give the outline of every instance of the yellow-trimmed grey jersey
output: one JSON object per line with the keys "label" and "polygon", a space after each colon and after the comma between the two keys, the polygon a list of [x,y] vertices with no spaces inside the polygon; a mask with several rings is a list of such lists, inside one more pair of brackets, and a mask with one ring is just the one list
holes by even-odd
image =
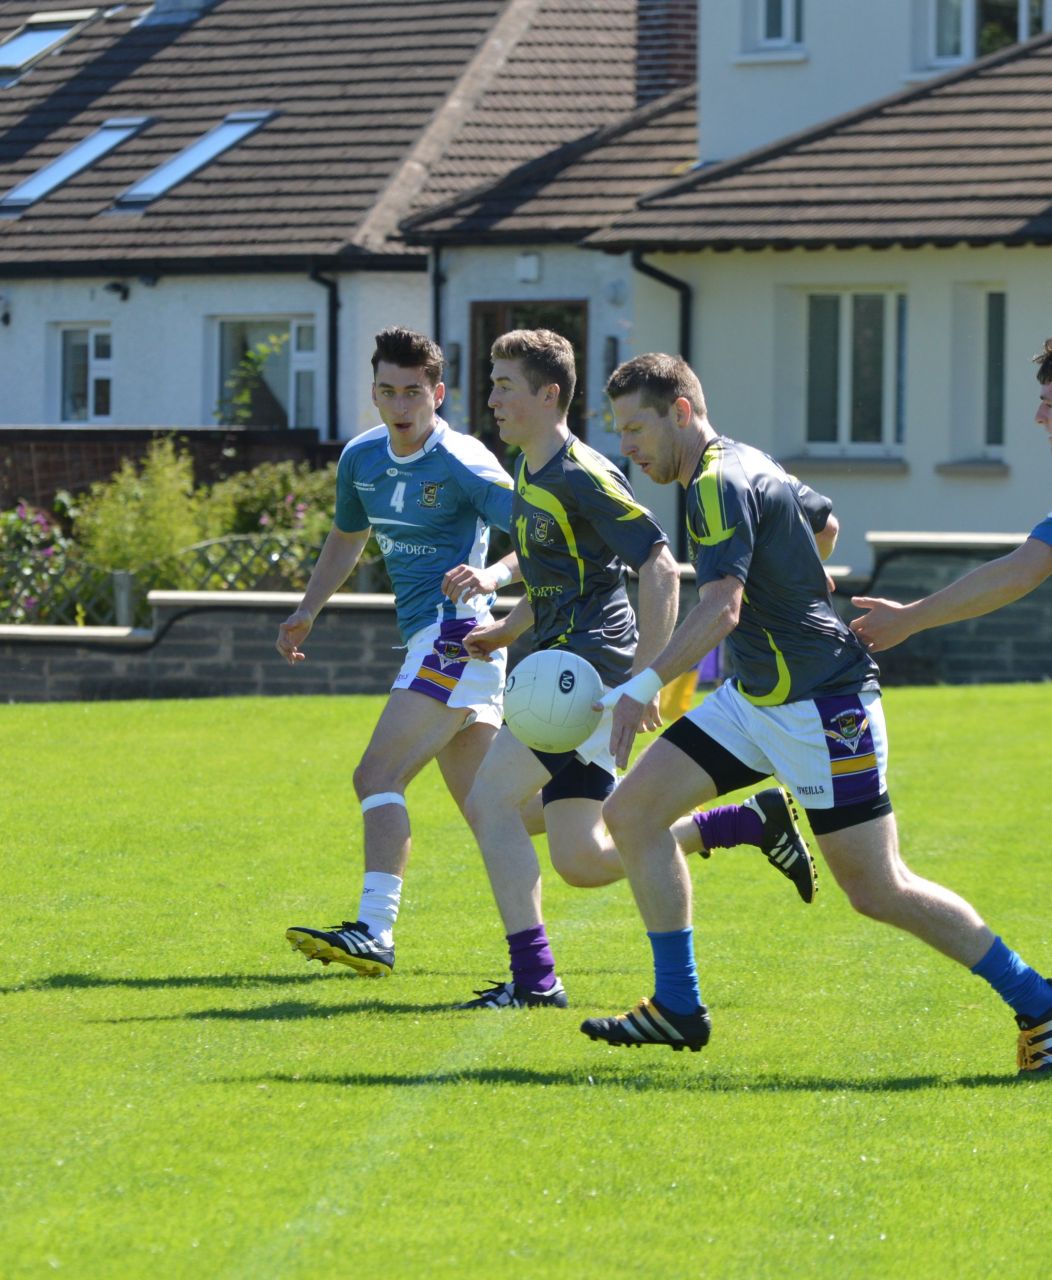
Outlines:
{"label": "yellow-trimmed grey jersey", "polygon": [[512,535],[534,619],[535,649],[563,646],[591,662],[607,685],[622,683],[630,673],[637,637],[636,620],[625,589],[626,564],[637,570],[648,560],[653,548],[668,539],[649,511],[637,502],[623,473],[609,460],[571,435],[562,449],[533,475],[529,473],[524,457],[517,459],[512,507]]}
{"label": "yellow-trimmed grey jersey", "polygon": [[762,451],[725,437],[718,437],[707,446],[686,493],[686,519],[690,553],[699,586],[726,576],[736,576],[744,585],[739,623],[726,642],[739,691],[755,705],[771,705],[878,688],[878,668],[864,647],[834,609],[814,535],[824,527],[832,509],[831,501],[803,484]]}

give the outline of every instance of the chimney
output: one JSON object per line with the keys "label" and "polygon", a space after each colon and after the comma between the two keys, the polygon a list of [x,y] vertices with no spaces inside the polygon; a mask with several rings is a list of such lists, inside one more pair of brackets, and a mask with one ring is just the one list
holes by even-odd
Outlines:
{"label": "chimney", "polygon": [[210,9],[217,0],[155,0],[155,4],[142,21],[142,25],[188,25]]}
{"label": "chimney", "polygon": [[637,0],[636,89],[636,104],[641,106],[675,89],[690,85],[697,77],[698,0]]}

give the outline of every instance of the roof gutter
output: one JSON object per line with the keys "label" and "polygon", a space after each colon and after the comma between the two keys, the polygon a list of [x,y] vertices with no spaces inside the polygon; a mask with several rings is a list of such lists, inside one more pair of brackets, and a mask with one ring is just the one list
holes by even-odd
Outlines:
{"label": "roof gutter", "polygon": [[321,274],[317,266],[312,265],[309,275],[311,280],[327,290],[327,416],[326,439],[330,441],[339,439],[339,280]]}
{"label": "roof gutter", "polygon": [[633,249],[631,255],[632,267],[640,273],[676,291],[679,296],[679,354],[687,363],[691,363],[693,295],[693,287],[687,282],[671,275],[655,267],[646,261],[641,250]]}

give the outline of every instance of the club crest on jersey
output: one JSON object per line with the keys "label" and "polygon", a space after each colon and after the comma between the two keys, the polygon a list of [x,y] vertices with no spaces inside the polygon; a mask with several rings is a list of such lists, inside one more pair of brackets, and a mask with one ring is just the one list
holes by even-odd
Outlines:
{"label": "club crest on jersey", "polygon": [[439,502],[440,490],[443,482],[433,481],[422,482],[419,505],[424,508],[437,508],[440,506]]}
{"label": "club crest on jersey", "polygon": [[552,527],[552,519],[548,514],[534,512],[532,519],[531,538],[534,542],[547,543],[550,538]]}
{"label": "club crest on jersey", "polygon": [[857,750],[860,742],[868,727],[868,717],[858,710],[845,710],[832,717],[829,728],[824,731],[826,736],[848,748],[854,754]]}

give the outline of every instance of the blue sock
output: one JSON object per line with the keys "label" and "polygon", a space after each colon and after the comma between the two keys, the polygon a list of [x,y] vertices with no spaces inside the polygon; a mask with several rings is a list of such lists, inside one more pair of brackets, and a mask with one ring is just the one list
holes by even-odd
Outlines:
{"label": "blue sock", "polygon": [[653,952],[655,972],[655,995],[660,1004],[672,1012],[684,1014],[696,1012],[702,1004],[693,947],[693,928],[688,928],[670,932],[648,932]]}
{"label": "blue sock", "polygon": [[1044,977],[1029,966],[997,936],[987,952],[971,971],[988,982],[1014,1012],[1028,1018],[1035,1018],[1045,1013],[1052,1004],[1052,985]]}

